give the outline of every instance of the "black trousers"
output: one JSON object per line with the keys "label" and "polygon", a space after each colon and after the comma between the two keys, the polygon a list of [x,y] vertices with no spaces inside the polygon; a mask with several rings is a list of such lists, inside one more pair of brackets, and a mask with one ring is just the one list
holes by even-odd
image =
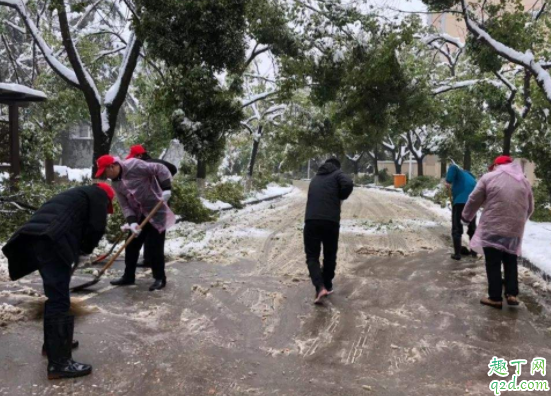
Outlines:
{"label": "black trousers", "polygon": [[142,246],[144,247],[144,260],[151,264],[152,271],[154,279],[159,280],[166,280],[165,269],[164,249],[166,232],[161,233],[149,223],[144,226],[141,232],[129,245],[125,251],[125,269],[124,278],[134,281],[135,277],[136,268]]}
{"label": "black trousers", "polygon": [[492,248],[484,248],[484,251],[486,263],[486,269],[488,281],[488,294],[490,299],[496,301],[502,301],[503,282],[502,279],[501,268],[502,262],[504,267],[505,289],[506,295],[517,296],[519,292],[518,287],[518,272],[517,255],[515,255]]}
{"label": "black trousers", "polygon": [[[306,261],[311,279],[318,292],[322,286],[328,289],[332,289],[332,283],[335,273],[339,234],[339,229],[340,225],[336,222],[320,220],[309,220],[305,222],[304,233],[304,242],[306,257]],[[320,265],[320,254],[323,245],[323,269]]]}
{"label": "black trousers", "polygon": [[[463,224],[461,222],[461,218],[463,210],[464,210],[465,204],[454,204],[452,211],[452,239],[461,239],[464,232]],[[471,240],[476,231],[476,216],[468,227],[467,234]]]}
{"label": "black trousers", "polygon": [[71,267],[63,262],[47,240],[38,239],[32,242],[31,248],[40,266],[39,271],[43,281],[44,292],[46,297],[44,316],[45,319],[50,319],[65,315],[69,312],[70,306],[70,293],[69,288],[71,276]]}

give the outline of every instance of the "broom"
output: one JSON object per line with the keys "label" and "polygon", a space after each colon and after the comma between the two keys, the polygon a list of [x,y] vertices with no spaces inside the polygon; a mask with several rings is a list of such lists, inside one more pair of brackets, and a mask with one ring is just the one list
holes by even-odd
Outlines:
{"label": "broom", "polygon": [[[31,319],[39,320],[43,317],[44,309],[44,303],[47,299],[43,297],[28,299],[17,305],[26,311],[27,316]],[[99,311],[99,307],[95,305],[91,306],[85,304],[85,298],[70,297],[70,313],[75,316],[85,316]],[[125,243],[109,261],[100,271],[93,280],[82,285],[77,286],[70,289],[71,291],[76,290],[82,290],[99,282],[100,279],[107,269],[111,267],[114,262],[122,252],[135,237],[135,234],[132,234]],[[163,205],[164,201],[161,200],[139,226],[143,228]],[[72,274],[78,264],[78,263],[72,268]],[[114,245],[111,251],[112,251],[118,242],[118,241]],[[118,240],[122,239],[120,235]]]}

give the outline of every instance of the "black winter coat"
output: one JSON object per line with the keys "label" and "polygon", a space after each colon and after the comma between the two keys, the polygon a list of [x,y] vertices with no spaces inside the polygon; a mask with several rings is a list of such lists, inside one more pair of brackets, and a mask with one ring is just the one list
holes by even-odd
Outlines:
{"label": "black winter coat", "polygon": [[165,166],[170,172],[172,176],[176,176],[177,170],[176,166],[168,162],[161,159],[157,159],[151,158],[148,154],[144,154],[142,158],[142,160],[146,161],[147,162],[159,163]]}
{"label": "black winter coat", "polygon": [[320,167],[316,175],[312,180],[309,187],[306,211],[305,220],[325,220],[340,223],[341,201],[347,199],[353,191],[353,181],[337,167],[330,163],[326,163]]}
{"label": "black winter coat", "polygon": [[105,231],[107,223],[107,212],[109,200],[106,193],[96,186],[85,186],[71,189],[57,195],[48,201],[37,210],[28,222],[18,229],[2,249],[8,260],[9,273],[12,280],[17,280],[39,269],[39,263],[34,255],[34,249],[29,248],[33,241],[38,238],[48,240],[60,259],[60,265],[72,266],[81,253],[90,254],[98,244]]}

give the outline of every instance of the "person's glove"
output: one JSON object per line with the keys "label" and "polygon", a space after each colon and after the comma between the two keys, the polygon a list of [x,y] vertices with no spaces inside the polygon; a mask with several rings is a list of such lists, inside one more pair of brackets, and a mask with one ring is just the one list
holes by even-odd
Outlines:
{"label": "person's glove", "polygon": [[171,195],[171,190],[166,190],[162,191],[162,198],[164,202],[168,202],[172,194]]}
{"label": "person's glove", "polygon": [[124,231],[130,231],[137,236],[138,235],[140,234],[141,230],[138,224],[137,223],[134,223],[130,224],[126,224],[121,227],[121,230]]}

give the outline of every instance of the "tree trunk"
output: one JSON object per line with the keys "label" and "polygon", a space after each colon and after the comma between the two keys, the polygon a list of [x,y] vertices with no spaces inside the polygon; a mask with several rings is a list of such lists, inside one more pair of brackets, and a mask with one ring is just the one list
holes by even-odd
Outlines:
{"label": "tree trunk", "polygon": [[416,159],[418,168],[418,177],[420,176],[424,176],[423,162],[423,158],[418,158],[420,159]]}
{"label": "tree trunk", "polygon": [[207,165],[205,161],[199,158],[197,160],[197,174],[196,181],[198,190],[200,195],[202,196],[204,192],[206,181],[207,169]]}
{"label": "tree trunk", "polygon": [[402,165],[399,161],[395,161],[395,173],[397,174],[401,174],[402,172]]}
{"label": "tree trunk", "polygon": [[54,163],[53,159],[46,159],[45,162],[45,168],[46,182],[47,184],[51,184],[53,183],[55,178],[54,173]]}
{"label": "tree trunk", "polygon": [[511,156],[511,142],[513,133],[508,131],[505,131],[504,135],[503,150],[503,155]]}
{"label": "tree trunk", "polygon": [[250,159],[248,171],[248,175],[251,179],[253,177],[254,169],[255,164],[258,152],[260,142],[255,139],[254,141],[253,139],[253,146]]}
{"label": "tree trunk", "polygon": [[109,154],[112,140],[114,133],[114,126],[111,127],[109,131],[105,134],[102,129],[101,116],[98,109],[98,113],[95,117],[91,111],[91,126],[94,139],[93,144],[93,159],[92,174],[92,178],[94,178],[97,170],[97,159],[103,155]]}
{"label": "tree trunk", "polygon": [[357,160],[359,161],[354,161],[353,163],[354,169],[354,173],[355,177],[357,177],[359,172],[359,162],[361,161]]}
{"label": "tree trunk", "polygon": [[447,173],[447,162],[445,158],[440,158],[441,168],[441,170],[440,174],[441,178],[445,178]]}
{"label": "tree trunk", "polygon": [[471,149],[469,145],[466,145],[465,147],[463,165],[463,169],[469,171],[471,170],[472,162],[472,154]]}

